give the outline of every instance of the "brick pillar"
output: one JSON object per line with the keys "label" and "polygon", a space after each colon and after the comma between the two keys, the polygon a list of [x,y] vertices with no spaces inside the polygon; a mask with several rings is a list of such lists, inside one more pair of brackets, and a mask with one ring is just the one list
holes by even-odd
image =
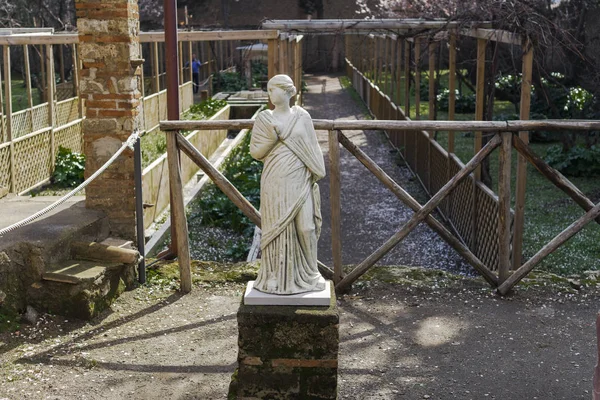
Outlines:
{"label": "brick pillar", "polygon": [[[81,97],[85,99],[86,117],[83,125],[84,151],[86,158],[86,178],[103,165],[139,125],[140,103],[141,94],[140,87],[141,70],[136,62],[141,58],[139,42],[139,14],[137,0],[76,0],[77,24],[79,35],[79,54],[83,67],[81,73]],[[135,225],[134,172],[133,153],[127,149],[108,169],[86,188],[86,207],[105,211],[109,218],[112,234],[129,239],[135,239]]]}

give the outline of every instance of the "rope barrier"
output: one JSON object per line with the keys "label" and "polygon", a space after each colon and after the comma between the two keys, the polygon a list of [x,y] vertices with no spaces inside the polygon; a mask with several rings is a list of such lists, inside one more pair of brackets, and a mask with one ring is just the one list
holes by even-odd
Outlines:
{"label": "rope barrier", "polygon": [[40,217],[46,214],[60,205],[84,188],[107,169],[120,155],[126,148],[134,149],[134,146],[140,136],[140,132],[136,129],[128,138],[117,151],[108,161],[86,180],[76,188],[54,203],[26,218],[5,228],[0,229],[0,237],[31,222]]}

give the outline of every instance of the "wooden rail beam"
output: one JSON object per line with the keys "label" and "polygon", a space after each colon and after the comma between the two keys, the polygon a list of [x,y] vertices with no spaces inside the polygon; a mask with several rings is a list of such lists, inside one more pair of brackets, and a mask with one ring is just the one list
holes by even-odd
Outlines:
{"label": "wooden rail beam", "polygon": [[[438,120],[434,121],[424,120],[419,121],[413,120],[335,120],[313,119],[314,129],[323,130],[404,130],[421,131],[425,130],[468,131],[478,130],[485,132],[504,132],[548,130],[558,131],[563,130],[574,130],[585,131],[600,130],[600,120],[530,120],[524,121],[520,120],[502,121],[446,121]],[[254,120],[248,119],[234,120],[208,121],[185,120],[177,121],[160,121],[160,127],[162,131],[185,130],[237,129],[253,128]]]}

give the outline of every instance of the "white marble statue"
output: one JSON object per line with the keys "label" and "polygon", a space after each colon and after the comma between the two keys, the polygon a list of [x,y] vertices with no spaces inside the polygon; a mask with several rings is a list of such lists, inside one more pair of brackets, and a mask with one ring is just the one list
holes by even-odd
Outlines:
{"label": "white marble statue", "polygon": [[297,92],[290,77],[286,75],[277,75],[268,81],[268,95],[276,109],[262,111],[257,117],[253,128],[250,149],[251,156],[264,163],[261,181],[261,196],[262,234],[261,245],[262,253],[261,266],[253,288],[263,292],[275,294],[294,294],[325,289],[325,281],[317,269],[317,242],[321,228],[320,196],[317,181],[325,176],[325,170],[322,152],[318,143],[311,117],[303,108],[297,106],[289,107],[290,100]]}

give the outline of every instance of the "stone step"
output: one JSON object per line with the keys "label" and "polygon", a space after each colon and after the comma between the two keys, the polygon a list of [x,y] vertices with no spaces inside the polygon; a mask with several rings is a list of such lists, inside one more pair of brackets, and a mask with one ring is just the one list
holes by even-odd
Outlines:
{"label": "stone step", "polygon": [[110,237],[109,237],[99,243],[106,246],[110,246],[117,247],[125,249],[134,250],[133,245],[133,241],[120,238]]}
{"label": "stone step", "polygon": [[50,266],[42,276],[42,280],[74,284],[80,284],[86,281],[94,281],[103,276],[106,272],[107,268],[118,268],[123,265],[119,263],[101,264],[95,261],[75,260],[67,260]]}
{"label": "stone step", "polygon": [[42,279],[30,285],[27,291],[28,303],[38,310],[88,320],[93,318],[110,306],[115,299],[127,288],[132,288],[135,281],[135,263],[105,262],[71,259],[51,264],[42,275]]}

